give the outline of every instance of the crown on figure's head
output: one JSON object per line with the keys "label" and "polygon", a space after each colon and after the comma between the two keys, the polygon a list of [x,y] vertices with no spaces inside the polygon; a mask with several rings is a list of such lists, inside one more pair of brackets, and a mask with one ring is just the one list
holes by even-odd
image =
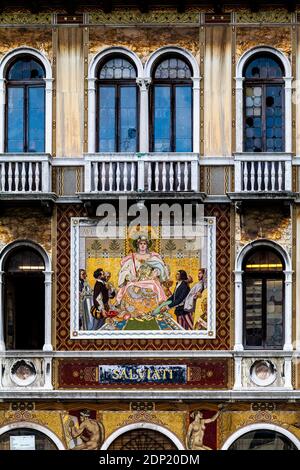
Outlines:
{"label": "crown on figure's head", "polygon": [[148,245],[150,242],[150,241],[147,236],[143,235],[141,235],[136,239],[137,243],[138,243],[142,241],[146,241]]}

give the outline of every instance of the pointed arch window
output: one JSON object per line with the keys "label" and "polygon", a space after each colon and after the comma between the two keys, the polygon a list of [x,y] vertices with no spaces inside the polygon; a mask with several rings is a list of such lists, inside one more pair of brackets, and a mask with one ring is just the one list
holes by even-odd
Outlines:
{"label": "pointed arch window", "polygon": [[18,57],[18,58],[11,62],[6,72],[7,88],[6,113],[6,151],[14,153],[23,152],[28,152],[32,153],[45,151],[45,70],[42,64],[35,58],[29,55]]}
{"label": "pointed arch window", "polygon": [[245,65],[243,73],[244,79],[244,152],[281,152],[285,151],[284,100],[284,68],[282,63],[275,55],[264,53],[253,55]]}
{"label": "pointed arch window", "polygon": [[193,104],[192,96],[193,92],[192,85],[192,71],[189,64],[182,58],[177,56],[171,56],[164,59],[158,63],[154,69],[153,74],[152,105],[152,151],[157,152],[192,152],[192,112]]}
{"label": "pointed arch window", "polygon": [[136,81],[137,74],[135,66],[126,58],[119,56],[109,58],[104,64],[103,62],[98,71],[98,117],[97,128],[98,128],[96,145],[98,152],[134,152],[138,150],[138,95]]}

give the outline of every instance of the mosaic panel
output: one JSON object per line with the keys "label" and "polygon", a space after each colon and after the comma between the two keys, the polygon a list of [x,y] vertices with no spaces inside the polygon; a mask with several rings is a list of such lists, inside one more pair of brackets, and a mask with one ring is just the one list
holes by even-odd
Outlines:
{"label": "mosaic panel", "polygon": [[216,231],[217,242],[216,265],[216,293],[217,335],[216,339],[191,339],[187,338],[181,339],[125,339],[121,341],[116,339],[104,340],[70,339],[70,333],[70,217],[82,217],[86,215],[82,207],[78,205],[69,205],[59,206],[57,212],[57,311],[56,346],[58,350],[181,350],[193,350],[212,349],[225,350],[230,348],[230,218],[230,210],[228,205],[222,204],[220,205],[206,205],[205,216],[216,217],[217,224]]}

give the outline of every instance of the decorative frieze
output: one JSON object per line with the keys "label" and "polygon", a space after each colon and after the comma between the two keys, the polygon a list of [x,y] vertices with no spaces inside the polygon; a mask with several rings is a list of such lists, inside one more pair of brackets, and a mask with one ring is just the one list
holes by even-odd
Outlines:
{"label": "decorative frieze", "polygon": [[273,9],[268,11],[264,11],[252,12],[247,9],[240,11],[236,13],[236,22],[239,23],[291,23],[292,19],[292,14],[285,9]]}
{"label": "decorative frieze", "polygon": [[146,13],[142,13],[138,10],[131,9],[129,10],[116,10],[110,13],[105,13],[101,11],[97,12],[93,12],[89,14],[89,23],[92,24],[161,24],[189,24],[193,23],[200,24],[200,9],[190,9],[183,13],[179,13],[175,10],[156,10]]}
{"label": "decorative frieze", "polygon": [[52,13],[48,13],[30,14],[29,12],[19,11],[13,11],[15,12],[4,13],[0,15],[0,25],[12,25],[17,24],[15,25],[32,24],[52,24]]}

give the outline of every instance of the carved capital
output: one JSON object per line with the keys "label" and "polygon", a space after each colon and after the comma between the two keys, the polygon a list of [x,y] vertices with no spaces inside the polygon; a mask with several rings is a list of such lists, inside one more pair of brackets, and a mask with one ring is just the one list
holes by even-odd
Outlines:
{"label": "carved capital", "polygon": [[149,76],[149,78],[137,78],[136,81],[137,85],[140,87],[141,91],[146,91],[148,90],[152,80]]}

